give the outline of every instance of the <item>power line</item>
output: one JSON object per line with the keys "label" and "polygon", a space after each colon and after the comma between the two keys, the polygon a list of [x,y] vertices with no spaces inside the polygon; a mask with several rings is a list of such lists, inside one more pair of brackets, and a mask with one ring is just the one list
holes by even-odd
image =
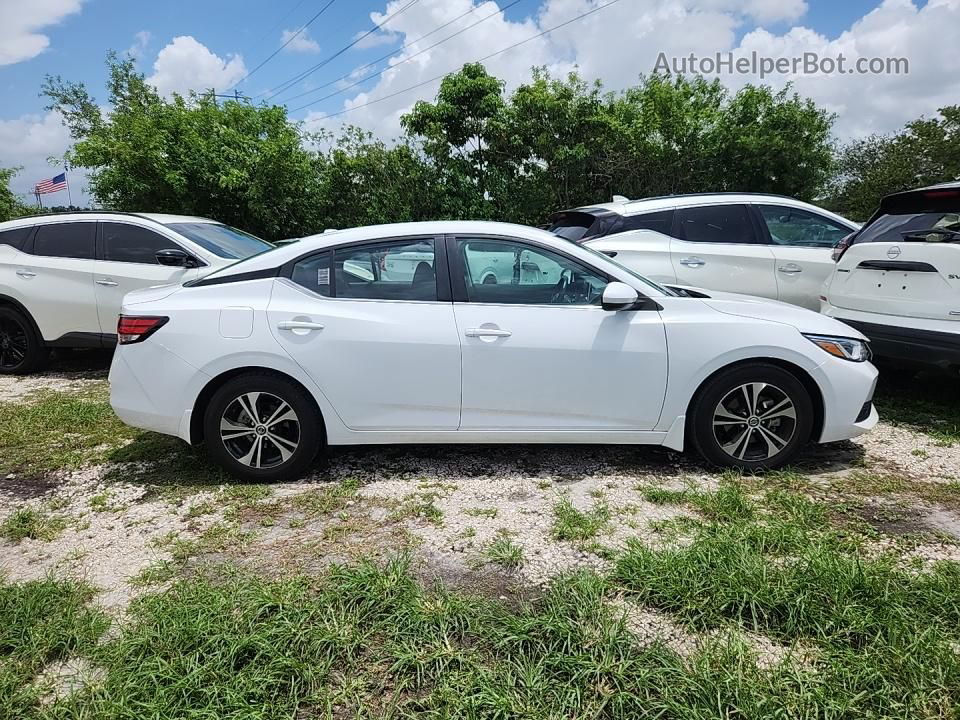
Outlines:
{"label": "power line", "polygon": [[[483,22],[503,13],[524,0],[514,0],[497,11],[467,26],[445,38],[375,73],[371,74],[336,91],[312,102],[318,103],[342,93],[384,73],[440,45]],[[298,98],[311,94],[343,80],[348,79],[359,70],[367,68],[386,58],[391,56],[415,43],[411,42],[391,53],[348,74],[317,88],[312,89],[289,98],[284,102],[289,102]]]}
{"label": "power line", "polygon": [[265,65],[303,32],[308,27],[326,11],[336,0],[329,0],[309,21],[302,26],[276,50],[252,70],[231,86],[228,90],[236,87],[241,83],[246,80]]}
{"label": "power line", "polygon": [[[621,0],[611,0],[603,4],[519,42],[478,59],[472,62],[480,63],[534,40],[615,4]],[[333,113],[324,116],[324,119],[337,116],[378,103],[424,86],[442,79],[449,73],[447,72],[403,89],[361,104]],[[316,104],[318,100],[288,111],[290,113],[296,112]]]}
{"label": "power line", "polygon": [[380,29],[394,18],[402,13],[419,0],[410,0],[409,2],[383,20],[365,33],[357,37],[350,43],[310,68],[291,79],[282,83],[280,88],[271,93],[266,99],[267,100],[288,89],[341,55],[374,32]]}

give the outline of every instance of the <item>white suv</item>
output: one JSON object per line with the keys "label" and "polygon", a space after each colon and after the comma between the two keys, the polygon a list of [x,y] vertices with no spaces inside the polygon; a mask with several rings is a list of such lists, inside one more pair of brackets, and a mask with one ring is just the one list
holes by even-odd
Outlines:
{"label": "white suv", "polygon": [[239,230],[207,219],[172,215],[92,212],[36,216],[0,223],[0,374],[25,374],[40,367],[50,348],[79,347],[112,347],[116,341],[116,325],[124,294],[144,287],[188,281],[232,263],[272,248],[269,243]]}
{"label": "white suv", "polygon": [[950,369],[960,368],[960,183],[955,182],[890,195],[883,199],[877,212],[860,231],[837,248],[835,270],[822,291],[822,312],[858,329],[871,338],[877,357]]}
{"label": "white suv", "polygon": [[819,310],[819,292],[824,281],[833,270],[832,248],[860,226],[853,222],[821,208],[787,197],[761,194],[717,193],[658,197],[631,201],[618,196],[613,202],[554,213],[549,228],[553,233],[615,257],[616,261],[656,281],[754,295]]}

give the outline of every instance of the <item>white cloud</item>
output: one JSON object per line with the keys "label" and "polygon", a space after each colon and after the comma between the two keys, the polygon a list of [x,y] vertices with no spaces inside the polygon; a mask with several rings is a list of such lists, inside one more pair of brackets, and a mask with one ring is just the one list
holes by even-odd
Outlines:
{"label": "white cloud", "polygon": [[[62,123],[60,115],[55,112],[48,112],[42,115],[25,115],[11,120],[0,120],[0,167],[24,167],[10,183],[11,188],[24,202],[33,203],[32,189],[36,183],[61,172],[63,165],[48,163],[48,158],[61,158],[71,143],[69,133]],[[71,171],[67,178],[71,185],[71,193],[74,204],[84,204],[86,200],[86,179],[82,171]],[[44,204],[67,204],[67,193],[45,196]]]}
{"label": "white cloud", "polygon": [[15,0],[1,0],[0,5],[0,66],[16,63],[33,58],[45,50],[50,45],[49,37],[39,31],[45,27],[59,23],[66,17],[81,10],[81,0],[26,0],[22,2]]}
{"label": "white cloud", "polygon": [[152,38],[152,34],[148,31],[140,31],[135,34],[133,44],[127,49],[125,54],[135,59],[139,59],[143,56],[147,46]]}
{"label": "white cloud", "polygon": [[357,49],[367,49],[379,46],[392,44],[396,42],[399,37],[397,33],[389,31],[374,32],[368,35],[365,29],[364,31],[359,31],[353,36],[352,40],[359,40],[353,47]]}
{"label": "white cloud", "polygon": [[[734,91],[747,83],[762,83],[781,88],[791,81],[796,91],[839,115],[834,130],[841,139],[895,130],[912,118],[934,114],[939,107],[959,101],[960,77],[955,71],[955,48],[943,39],[960,26],[960,0],[886,0],[835,37],[829,37],[801,25],[808,4],[803,0],[647,0],[643,3],[619,2],[484,62],[490,72],[505,81],[508,92],[529,78],[531,66],[545,65],[556,77],[576,67],[586,80],[601,79],[606,90],[618,90],[636,83],[639,75],[652,72],[661,51],[669,57],[706,56],[730,52],[775,57],[802,57],[806,51],[832,58],[841,52],[853,63],[857,58],[904,57],[910,62],[910,75],[769,75],[763,80],[753,75],[720,75],[721,80]],[[360,125],[387,139],[400,134],[399,118],[419,99],[434,98],[439,82],[431,82],[409,92],[399,92],[517,43],[603,4],[605,0],[543,0],[534,16],[508,21],[498,9],[506,0],[422,0],[390,22],[390,30],[409,42],[478,5],[474,11],[433,36],[397,52],[389,62],[389,69],[362,93],[348,91],[340,108],[330,107],[329,113],[356,108],[333,118],[313,111],[309,116],[312,127],[338,128],[344,122]],[[415,53],[494,13],[490,18],[437,47],[412,58]],[[382,13],[370,14],[375,23],[402,7],[404,0],[389,0]],[[786,30],[772,32],[764,26],[788,22]],[[309,97],[291,103],[292,108],[309,101]],[[737,36],[745,28],[750,30],[737,43]]]}
{"label": "white cloud", "polygon": [[310,37],[307,30],[303,29],[298,34],[296,30],[283,30],[281,37],[281,43],[284,44],[290,41],[289,44],[285,45],[284,50],[289,52],[310,53],[319,53],[321,48],[317,42]]}
{"label": "white cloud", "polygon": [[177,36],[160,51],[153,66],[153,74],[146,79],[165,97],[175,93],[185,94],[190,90],[201,92],[212,88],[221,91],[231,87],[246,75],[246,68],[241,55],[234,55],[224,59],[211,52],[208,48],[191,36]]}

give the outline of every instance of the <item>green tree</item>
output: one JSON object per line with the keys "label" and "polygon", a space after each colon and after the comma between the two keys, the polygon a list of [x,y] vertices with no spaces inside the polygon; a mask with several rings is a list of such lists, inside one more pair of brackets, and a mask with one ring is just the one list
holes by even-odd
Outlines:
{"label": "green tree", "polygon": [[9,184],[13,177],[19,172],[20,168],[0,168],[0,222],[31,214],[35,211],[20,201],[16,194],[10,189]]}
{"label": "green tree", "polygon": [[113,54],[108,58],[110,114],[104,114],[83,85],[48,76],[42,92],[50,99],[49,108],[61,112],[75,142],[65,158],[72,166],[90,169],[90,192],[99,204],[109,209],[193,214],[211,217],[243,228],[269,239],[305,234],[316,231],[315,209],[318,205],[318,157],[304,148],[305,133],[288,121],[284,108],[251,105],[232,101],[219,104],[213,96],[192,94],[188,97],[161,98],[134,67],[132,60],[119,60]]}
{"label": "green tree", "polygon": [[447,213],[468,217],[487,217],[491,210],[486,198],[490,187],[489,170],[491,163],[489,148],[497,119],[503,111],[502,82],[489,74],[481,64],[465,64],[460,71],[449,74],[443,78],[435,103],[418,101],[410,112],[402,117],[401,124],[406,131],[422,138],[424,150],[437,167],[445,192]]}

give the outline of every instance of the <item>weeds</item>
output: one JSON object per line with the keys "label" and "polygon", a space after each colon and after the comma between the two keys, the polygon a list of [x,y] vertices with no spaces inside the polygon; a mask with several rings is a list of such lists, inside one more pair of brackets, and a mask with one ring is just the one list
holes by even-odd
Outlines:
{"label": "weeds", "polygon": [[606,527],[610,517],[609,509],[605,504],[598,502],[589,510],[585,512],[578,511],[566,497],[554,504],[553,512],[554,516],[552,532],[555,538],[559,540],[574,541],[584,541],[595,537]]}
{"label": "weeds", "polygon": [[42,510],[31,507],[22,507],[11,512],[0,524],[0,536],[14,542],[18,542],[24,539],[30,539],[48,541],[55,539],[66,526],[65,520]]}
{"label": "weeds", "polygon": [[516,569],[522,566],[524,561],[523,548],[512,541],[508,534],[501,532],[486,548],[484,552],[486,558],[491,562],[511,570]]}

